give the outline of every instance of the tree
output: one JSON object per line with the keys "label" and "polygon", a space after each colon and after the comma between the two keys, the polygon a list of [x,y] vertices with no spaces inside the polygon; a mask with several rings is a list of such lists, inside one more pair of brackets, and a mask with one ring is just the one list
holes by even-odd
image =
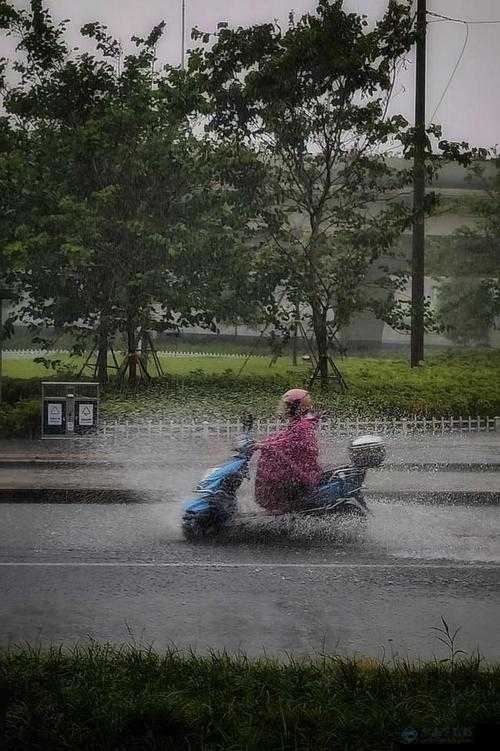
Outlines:
{"label": "tree", "polygon": [[[393,252],[394,241],[410,220],[411,210],[397,195],[412,178],[409,170],[393,170],[382,154],[383,147],[399,140],[409,147],[411,131],[401,116],[386,117],[397,63],[415,40],[410,3],[391,1],[383,18],[371,29],[365,17],[344,11],[342,1],[320,0],[315,14],[307,14],[297,21],[291,15],[288,28],[283,31],[276,23],[232,30],[222,25],[211,47],[206,44],[194,50],[189,60],[189,70],[198,77],[200,90],[208,92],[210,101],[203,111],[214,139],[253,148],[266,169],[266,178],[259,187],[260,211],[270,240],[262,245],[255,263],[261,272],[279,278],[280,289],[285,290],[290,319],[296,306],[307,305],[316,343],[323,387],[328,381],[328,346],[333,334],[348,323],[354,313],[367,308],[385,310],[400,282],[386,273],[382,259]],[[206,43],[209,35],[194,34]]]}
{"label": "tree", "polygon": [[475,226],[460,228],[442,242],[430,261],[430,270],[438,279],[438,298],[437,313],[444,332],[454,341],[461,344],[476,342],[486,343],[496,318],[500,313],[500,157],[489,162],[479,161],[474,164],[474,172],[481,176],[484,187],[484,195],[474,201],[473,210],[478,217]]}
{"label": "tree", "polygon": [[[71,327],[77,334],[77,349],[87,345],[88,337],[97,339],[100,382],[106,381],[108,340],[117,332],[125,333],[130,357],[135,352],[141,329],[155,326],[165,328],[197,323],[209,326],[231,309],[245,309],[248,269],[245,265],[247,222],[251,218],[254,175],[261,168],[251,155],[232,156],[192,133],[183,99],[191,95],[181,72],[167,69],[154,73],[155,47],[164,25],[156,26],[146,39],[132,37],[137,51],[123,57],[119,43],[98,23],[84,25],[81,33],[95,41],[96,53],[71,53],[65,41],[65,24],[55,25],[47,11],[35,0],[28,11],[18,11],[6,5],[0,18],[4,28],[18,36],[20,56],[15,65],[19,78],[15,85],[2,87],[9,129],[19,139],[17,154],[24,164],[21,178],[26,195],[2,237],[3,256],[10,258],[24,292],[23,318],[49,323],[58,328]],[[213,268],[225,268],[226,274],[214,280]],[[130,366],[130,380],[135,381],[134,364]]]}
{"label": "tree", "polygon": [[[275,302],[272,316],[293,327],[295,308],[306,308],[314,334],[323,387],[328,383],[328,351],[330,342],[358,311],[369,309],[391,322],[402,319],[394,294],[405,285],[404,274],[390,273],[387,259],[396,253],[395,240],[411,222],[412,209],[401,195],[414,178],[411,169],[394,167],[386,157],[394,149],[411,159],[416,135],[403,117],[387,115],[397,67],[414,42],[416,34],[410,0],[390,0],[383,18],[371,28],[365,16],[345,11],[342,0],[319,0],[315,14],[307,13],[297,21],[291,14],[287,30],[276,23],[233,29],[222,23],[214,36],[194,30],[194,38],[203,42],[189,55],[188,70],[199,84],[200,110],[214,139],[255,151],[267,174],[258,191],[263,234],[269,239],[261,244],[255,263],[260,275],[276,280]],[[439,126],[430,125],[425,136],[426,176],[432,178],[442,158],[432,143],[441,136]],[[451,144],[443,140],[437,145],[448,158],[463,160],[466,144]],[[436,199],[432,192],[426,196],[426,211],[432,207]]]}

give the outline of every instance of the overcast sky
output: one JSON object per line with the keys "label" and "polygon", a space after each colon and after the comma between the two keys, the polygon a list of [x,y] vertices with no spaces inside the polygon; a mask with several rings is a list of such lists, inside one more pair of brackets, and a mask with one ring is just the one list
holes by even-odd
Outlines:
{"label": "overcast sky", "polygon": [[[468,45],[448,92],[433,121],[442,123],[444,136],[449,140],[464,140],[476,145],[492,146],[500,143],[500,97],[498,93],[500,66],[500,25],[470,25]],[[144,34],[163,19],[168,27],[158,50],[159,59],[174,64],[179,62],[181,50],[181,0],[49,0],[47,4],[57,19],[70,18],[71,41],[78,42],[78,30],[83,23],[97,19],[107,24],[114,35],[125,43],[130,36]],[[219,21],[226,20],[231,25],[245,25],[269,21],[275,18],[285,21],[291,9],[297,15],[316,8],[316,0],[186,0],[186,46],[190,44],[190,30],[194,25],[205,30],[214,30]],[[439,100],[465,41],[466,26],[457,23],[439,22],[429,24],[427,60],[428,64],[427,111],[429,118]],[[428,10],[468,20],[500,20],[500,0],[428,0]],[[413,54],[407,70],[401,72],[396,84],[392,110],[413,119]],[[386,0],[345,0],[346,8],[364,13],[373,19],[381,16],[387,4]],[[5,54],[9,45],[0,40],[0,53]],[[27,0],[15,0],[18,7],[26,7]]]}

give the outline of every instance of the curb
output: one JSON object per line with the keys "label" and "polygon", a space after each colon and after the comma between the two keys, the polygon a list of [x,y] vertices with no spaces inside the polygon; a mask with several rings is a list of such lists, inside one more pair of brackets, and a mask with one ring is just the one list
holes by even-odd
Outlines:
{"label": "curb", "polygon": [[[126,460],[122,461],[99,459],[44,458],[16,458],[6,459],[0,459],[0,468],[8,468],[23,467],[30,468],[85,467],[108,468],[131,466],[144,467],[144,460]],[[381,467],[370,471],[378,474],[387,471],[398,471],[402,470],[415,471],[442,471],[455,472],[470,471],[475,472],[500,471],[500,462],[425,462],[421,463],[407,462],[400,463],[386,463]],[[158,461],[149,461],[147,466],[160,467],[164,466],[164,462]]]}
{"label": "curb", "polygon": [[[75,504],[79,503],[90,504],[147,504],[161,502],[161,492],[155,492],[153,496],[145,489],[144,495],[137,491],[132,491],[124,489],[86,488],[0,488],[0,503],[16,503]],[[389,501],[403,501],[425,505],[500,505],[500,491],[406,491],[379,490],[366,492],[366,500]]]}
{"label": "curb", "polygon": [[463,506],[476,505],[474,506],[500,505],[500,491],[408,491],[379,490],[375,491],[369,491],[364,494],[367,501],[373,500],[382,501],[404,501],[415,504],[424,505]]}
{"label": "curb", "polygon": [[381,467],[375,470],[369,470],[374,472],[381,473],[385,470],[390,471],[406,470],[411,471],[440,471],[457,472],[470,471],[475,472],[496,471],[500,471],[500,462],[425,462],[421,463],[404,462],[400,463],[386,463]]}
{"label": "curb", "polygon": [[78,503],[91,504],[146,504],[152,502],[139,493],[134,491],[96,488],[92,489],[74,487],[76,488],[0,488],[0,503],[31,504],[74,504]]}

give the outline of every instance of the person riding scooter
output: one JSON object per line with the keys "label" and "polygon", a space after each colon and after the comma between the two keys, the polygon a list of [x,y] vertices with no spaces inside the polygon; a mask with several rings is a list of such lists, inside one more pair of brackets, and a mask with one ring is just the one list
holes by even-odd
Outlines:
{"label": "person riding scooter", "polygon": [[284,394],[280,401],[281,414],[288,420],[287,426],[277,433],[255,444],[253,448],[260,451],[255,487],[255,500],[262,507],[270,512],[283,513],[299,509],[305,499],[320,483],[323,471],[318,462],[318,447],[316,430],[319,418],[313,414],[311,395],[304,389],[292,389]]}
{"label": "person riding scooter", "polygon": [[250,437],[252,419],[244,421],[245,437],[235,446],[233,455],[220,465],[210,470],[196,487],[197,498],[185,502],[181,528],[186,539],[193,540],[216,537],[232,527],[238,518],[266,517],[266,514],[241,514],[238,505],[237,493],[244,479],[249,477],[249,466],[254,450],[262,452],[258,462],[256,485],[256,501],[272,516],[283,514],[318,516],[355,516],[363,519],[367,517],[368,509],[363,497],[363,486],[367,470],[380,466],[386,455],[384,444],[380,436],[366,435],[352,440],[349,445],[349,464],[325,471],[319,466],[316,430],[319,418],[313,415],[311,398],[307,391],[295,389],[282,396],[281,407],[288,420],[287,426],[275,435],[255,444]]}

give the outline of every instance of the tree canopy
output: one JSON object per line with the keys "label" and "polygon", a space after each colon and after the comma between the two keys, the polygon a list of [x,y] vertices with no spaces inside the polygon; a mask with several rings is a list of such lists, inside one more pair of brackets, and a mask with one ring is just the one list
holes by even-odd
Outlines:
{"label": "tree canopy", "polygon": [[[234,149],[251,148],[265,167],[257,195],[267,236],[255,261],[262,274],[272,274],[287,303],[274,315],[291,320],[297,307],[309,318],[314,332],[323,386],[328,381],[328,349],[331,341],[356,313],[370,308],[386,320],[400,320],[394,293],[404,285],[403,277],[388,272],[388,259],[395,251],[397,237],[412,222],[412,208],[402,194],[414,177],[410,168],[394,168],[386,158],[394,149],[411,158],[415,132],[401,115],[387,115],[397,68],[416,39],[411,3],[391,0],[381,20],[371,27],[365,16],[345,10],[343,1],[320,0],[315,13],[307,13],[297,20],[291,15],[286,29],[276,23],[233,29],[222,26],[213,39],[195,30],[194,38],[202,42],[189,58],[189,69],[204,94],[202,111],[213,141],[231,143]],[[431,125],[426,138],[428,176],[432,175],[439,161],[430,141],[440,130]],[[442,142],[442,149],[459,156],[461,148]],[[430,193],[428,207],[434,201]]]}
{"label": "tree canopy", "polygon": [[460,228],[448,238],[443,238],[439,246],[433,254],[430,270],[438,279],[438,295],[437,314],[442,327],[447,336],[457,343],[468,344],[473,342],[488,343],[490,332],[500,314],[500,157],[490,162],[476,163],[474,172],[482,178],[483,195],[475,200],[474,212],[477,218],[474,226]]}
{"label": "tree canopy", "polygon": [[[157,24],[146,38],[131,37],[132,51],[126,53],[104,24],[86,23],[80,34],[94,46],[91,52],[69,47],[65,22],[55,23],[41,0],[31,0],[28,10],[9,2],[0,3],[0,29],[18,40],[14,63],[0,62],[0,90],[4,112],[0,120],[0,273],[22,301],[20,314],[25,320],[75,330],[81,350],[91,338],[98,345],[101,379],[106,379],[107,346],[118,331],[126,335],[129,352],[134,352],[142,330],[195,324],[214,327],[219,320],[266,320],[287,331],[296,324],[297,313],[308,319],[314,333],[322,384],[328,383],[328,353],[333,340],[357,312],[369,310],[390,323],[402,320],[395,293],[405,284],[405,272],[391,272],[390,257],[397,252],[397,237],[413,220],[413,210],[403,195],[413,178],[410,167],[395,167],[386,157],[393,151],[411,158],[416,134],[403,117],[388,114],[396,73],[416,37],[410,0],[390,0],[382,18],[371,26],[365,16],[345,10],[342,0],[319,0],[316,12],[290,18],[285,29],[274,23],[232,29],[221,23],[215,35],[193,30],[196,43],[184,70],[158,64],[155,51],[165,25]],[[426,172],[431,178],[441,161],[434,144],[441,130],[432,124],[426,133]],[[438,148],[449,158],[464,159],[465,145],[441,141]],[[427,208],[433,206],[433,193],[428,193]]]}
{"label": "tree canopy", "polygon": [[2,158],[0,172],[7,209],[2,229],[2,255],[5,273],[14,271],[23,296],[22,317],[51,324],[58,328],[71,326],[85,341],[97,331],[105,353],[108,338],[120,331],[127,333],[129,350],[136,350],[139,328],[165,328],[194,323],[209,326],[228,313],[248,314],[250,277],[245,255],[251,230],[253,185],[260,167],[250,153],[233,154],[194,134],[181,98],[189,93],[180,72],[167,69],[154,73],[155,47],[164,25],[157,26],[146,39],[132,38],[137,51],[123,57],[119,43],[97,22],[82,27],[82,34],[95,42],[95,53],[70,51],[65,40],[65,24],[55,25],[40,3],[32,3],[31,11],[5,12],[1,23],[19,38],[18,52],[25,54],[14,66],[19,78],[14,85],[3,83]]}

